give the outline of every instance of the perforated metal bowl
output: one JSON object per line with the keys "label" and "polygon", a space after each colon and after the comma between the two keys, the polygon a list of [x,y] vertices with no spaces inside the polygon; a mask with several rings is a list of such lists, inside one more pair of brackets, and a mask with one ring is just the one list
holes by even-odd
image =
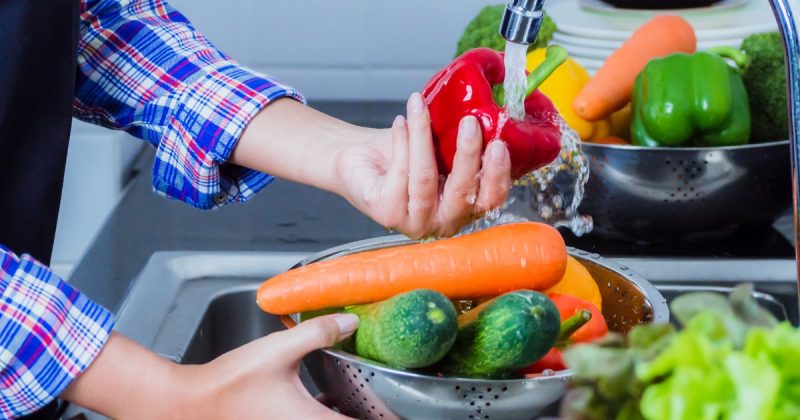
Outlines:
{"label": "perforated metal bowl", "polygon": [[[365,419],[533,419],[566,392],[566,382],[571,375],[570,371],[556,372],[553,376],[499,380],[490,380],[431,375],[418,371],[396,369],[335,349],[325,349],[311,354],[304,360],[309,372],[319,388],[336,409],[350,417]],[[593,254],[570,248],[570,253],[584,264],[599,284],[603,300],[603,311],[611,330],[624,333],[637,324],[653,322],[668,322],[669,313],[666,301],[656,288],[627,268]],[[402,236],[390,236],[348,244],[322,252],[301,262],[298,266],[360,252],[408,244],[414,242]],[[299,313],[284,321],[290,326],[298,321]]]}
{"label": "perforated metal bowl", "polygon": [[743,227],[757,228],[770,225],[791,207],[791,180],[789,141],[768,143],[714,148],[656,148],[582,143],[582,149],[590,161],[590,175],[580,212],[592,216],[594,223],[593,236],[642,243],[677,243],[720,239],[735,233]]}

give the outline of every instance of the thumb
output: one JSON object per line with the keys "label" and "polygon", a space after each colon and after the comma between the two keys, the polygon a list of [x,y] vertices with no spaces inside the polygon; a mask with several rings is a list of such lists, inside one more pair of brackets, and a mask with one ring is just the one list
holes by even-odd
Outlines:
{"label": "thumb", "polygon": [[277,352],[286,360],[299,361],[307,354],[315,350],[329,347],[351,336],[359,325],[359,318],[353,314],[334,314],[315,318],[301,323],[295,327],[283,332],[279,333],[278,347]]}

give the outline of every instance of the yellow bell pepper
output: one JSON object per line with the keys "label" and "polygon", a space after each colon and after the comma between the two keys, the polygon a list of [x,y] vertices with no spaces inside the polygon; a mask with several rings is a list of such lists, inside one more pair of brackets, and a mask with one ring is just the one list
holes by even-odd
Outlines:
{"label": "yellow bell pepper", "polygon": [[573,296],[589,302],[595,305],[598,309],[602,309],[602,296],[598,285],[586,267],[573,257],[568,256],[565,274],[563,276],[561,281],[544,292],[545,294],[556,293]]}
{"label": "yellow bell pepper", "polygon": [[[568,125],[577,132],[581,139],[585,141],[597,140],[612,136],[629,139],[630,113],[629,107],[619,111],[607,119],[595,122],[586,121],[577,116],[573,110],[571,104],[590,79],[589,75],[583,67],[571,58],[569,58],[558,68],[539,86],[538,90],[551,99],[554,105]],[[546,49],[542,48],[531,51],[528,55],[526,65],[528,72],[538,66],[544,61]]]}

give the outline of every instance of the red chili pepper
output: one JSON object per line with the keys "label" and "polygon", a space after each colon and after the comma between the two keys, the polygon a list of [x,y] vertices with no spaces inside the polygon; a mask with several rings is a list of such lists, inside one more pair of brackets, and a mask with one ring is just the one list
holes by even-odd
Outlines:
{"label": "red chili pepper", "polygon": [[457,132],[460,120],[467,115],[473,115],[480,123],[484,140],[484,149],[492,140],[501,139],[506,142],[511,158],[511,176],[516,179],[553,161],[559,155],[561,134],[557,110],[546,96],[535,90],[567,57],[566,53],[561,47],[553,47],[554,54],[548,48],[548,58],[529,75],[525,106],[526,116],[521,120],[509,119],[504,108],[494,100],[492,87],[503,82],[505,75],[504,57],[500,52],[486,48],[479,48],[468,51],[457,58],[448,66],[437,73],[428,83],[422,92],[430,111],[432,130],[437,149],[437,158],[441,174],[450,174],[456,147]]}
{"label": "red chili pepper", "polygon": [[549,369],[555,371],[563,370],[567,368],[562,355],[562,350],[571,344],[591,342],[605,336],[608,332],[607,324],[601,312],[596,306],[589,302],[572,296],[553,293],[547,296],[557,305],[562,323],[559,339],[554,347],[542,358],[520,371],[521,374],[538,374]]}

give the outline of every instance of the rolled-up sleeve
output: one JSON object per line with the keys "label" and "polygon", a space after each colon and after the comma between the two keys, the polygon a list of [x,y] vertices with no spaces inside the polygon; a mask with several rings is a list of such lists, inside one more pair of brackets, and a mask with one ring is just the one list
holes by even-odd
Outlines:
{"label": "rolled-up sleeve", "polygon": [[0,244],[0,384],[0,415],[4,418],[12,418],[31,413],[44,406],[61,394],[74,379],[89,366],[104,346],[114,325],[113,315],[54,274],[46,267],[27,255],[18,256]]}
{"label": "rolled-up sleeve", "polygon": [[246,127],[259,111],[272,101],[286,96],[304,102],[300,93],[270,77],[245,68],[217,49],[193,28],[188,20],[162,0],[83,0],[78,56],[79,67],[74,108],[76,117],[89,122],[124,130],[147,141],[157,148],[153,171],[153,187],[159,193],[202,209],[209,209],[233,202],[244,202],[273,179],[270,175],[226,163]]}

